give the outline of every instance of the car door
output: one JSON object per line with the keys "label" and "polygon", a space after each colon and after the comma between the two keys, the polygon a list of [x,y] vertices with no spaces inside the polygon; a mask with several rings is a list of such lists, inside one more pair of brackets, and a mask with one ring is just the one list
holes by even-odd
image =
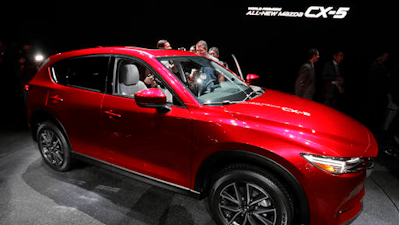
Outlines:
{"label": "car door", "polygon": [[[112,91],[105,95],[102,107],[103,118],[105,129],[102,137],[103,145],[112,156],[112,163],[118,166],[155,179],[185,187],[189,187],[190,180],[190,176],[192,129],[192,124],[191,115],[189,111],[177,98],[172,90],[156,71],[143,61],[138,59],[130,58],[116,58],[114,63],[113,78],[108,80],[112,81]],[[174,101],[170,100],[171,111],[165,114],[157,112],[155,108],[144,108],[137,105],[134,98],[134,93],[126,94],[120,90],[119,85],[124,85],[120,77],[122,72],[121,65],[133,64],[140,74],[140,83],[148,76],[152,76],[163,84],[156,86],[165,92],[167,96],[174,96]]]}
{"label": "car door", "polygon": [[110,56],[104,55],[99,56],[87,56],[65,59],[56,63],[50,67],[51,74],[53,79],[56,83],[49,91],[47,99],[47,107],[61,123],[67,134],[72,148],[74,152],[86,155],[95,158],[105,159],[100,151],[98,137],[102,127],[102,120],[101,105],[104,97],[105,83]]}

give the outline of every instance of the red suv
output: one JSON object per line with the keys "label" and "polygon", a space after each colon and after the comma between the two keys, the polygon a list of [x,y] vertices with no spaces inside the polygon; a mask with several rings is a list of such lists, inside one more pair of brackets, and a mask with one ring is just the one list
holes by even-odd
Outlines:
{"label": "red suv", "polygon": [[167,50],[154,50],[130,47],[101,47],[62,53],[49,57],[29,84],[28,103],[28,113],[31,130],[45,162],[56,171],[68,171],[74,159],[85,160],[140,180],[200,198],[208,197],[210,210],[217,224],[345,224],[350,222],[362,211],[362,199],[365,194],[364,184],[367,172],[378,152],[377,143],[370,131],[354,120],[326,106],[284,93],[250,86],[232,72],[211,59],[183,51]]}

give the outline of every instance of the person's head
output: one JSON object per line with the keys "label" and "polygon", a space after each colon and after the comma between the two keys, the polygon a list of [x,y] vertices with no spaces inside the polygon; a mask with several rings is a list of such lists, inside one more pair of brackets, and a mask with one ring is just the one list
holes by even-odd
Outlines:
{"label": "person's head", "polygon": [[335,51],[333,55],[333,58],[336,63],[341,63],[343,60],[344,56],[343,51],[337,50],[339,51]]}
{"label": "person's head", "polygon": [[196,45],[196,53],[201,56],[207,56],[208,47],[206,42],[203,40],[199,41]]}
{"label": "person's head", "polygon": [[166,40],[159,40],[157,44],[157,48],[160,49],[172,49],[170,43]]}
{"label": "person's head", "polygon": [[320,56],[319,55],[319,51],[317,49],[313,48],[309,50],[308,51],[308,60],[313,63],[317,62]]}
{"label": "person's head", "polygon": [[189,51],[195,53],[196,53],[196,47],[197,46],[193,45],[191,46]]}
{"label": "person's head", "polygon": [[216,58],[219,58],[219,49],[216,47],[211,47],[209,50],[209,54]]}

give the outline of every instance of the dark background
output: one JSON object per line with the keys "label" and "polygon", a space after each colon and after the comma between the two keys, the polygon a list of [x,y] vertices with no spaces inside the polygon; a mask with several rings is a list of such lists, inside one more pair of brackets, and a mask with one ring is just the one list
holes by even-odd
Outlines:
{"label": "dark background", "polygon": [[[210,47],[215,46],[220,49],[220,60],[228,62],[230,69],[235,67],[230,55],[235,53],[244,74],[253,73],[262,76],[259,85],[265,87],[290,93],[294,92],[294,84],[299,66],[306,60],[306,53],[309,48],[316,48],[320,51],[321,59],[316,63],[317,75],[324,62],[332,59],[332,52],[336,49],[344,50],[344,59],[343,63],[347,85],[346,96],[348,104],[348,111],[354,111],[363,94],[366,80],[366,70],[373,60],[376,52],[383,50],[389,52],[389,60],[385,63],[389,71],[399,62],[399,1],[352,2],[346,1],[323,2],[305,1],[295,4],[279,1],[267,1],[255,3],[248,1],[233,5],[208,2],[189,2],[183,5],[165,1],[158,3],[151,1],[137,5],[133,2],[125,3],[115,1],[106,3],[100,7],[85,6],[66,4],[46,5],[43,10],[37,11],[38,6],[19,12],[15,18],[5,18],[0,38],[16,48],[24,44],[31,44],[34,50],[42,52],[47,56],[57,53],[76,49],[100,46],[133,46],[155,48],[158,39],[167,39],[175,50],[179,47],[188,48],[201,39],[206,40]],[[345,19],[322,18],[314,19],[305,18],[265,17],[246,16],[249,6],[266,7],[282,7],[282,11],[305,12],[309,6],[333,6],[335,11],[339,7],[351,7]]]}

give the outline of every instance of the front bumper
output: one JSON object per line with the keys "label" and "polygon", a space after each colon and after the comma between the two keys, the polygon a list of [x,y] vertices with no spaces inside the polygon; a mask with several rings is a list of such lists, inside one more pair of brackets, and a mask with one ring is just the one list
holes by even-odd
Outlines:
{"label": "front bumper", "polygon": [[345,225],[349,225],[355,221],[361,214],[363,210],[363,199],[362,201],[361,199],[360,204],[361,209],[359,209],[357,215],[352,218],[345,223],[343,224]]}
{"label": "front bumper", "polygon": [[358,217],[361,212],[363,207],[362,200],[365,195],[365,187],[366,171],[353,174],[351,173],[337,176],[326,173],[316,167],[311,174],[309,185],[311,186],[307,195],[309,201],[310,211],[310,224],[339,225],[351,223],[354,219]]}

